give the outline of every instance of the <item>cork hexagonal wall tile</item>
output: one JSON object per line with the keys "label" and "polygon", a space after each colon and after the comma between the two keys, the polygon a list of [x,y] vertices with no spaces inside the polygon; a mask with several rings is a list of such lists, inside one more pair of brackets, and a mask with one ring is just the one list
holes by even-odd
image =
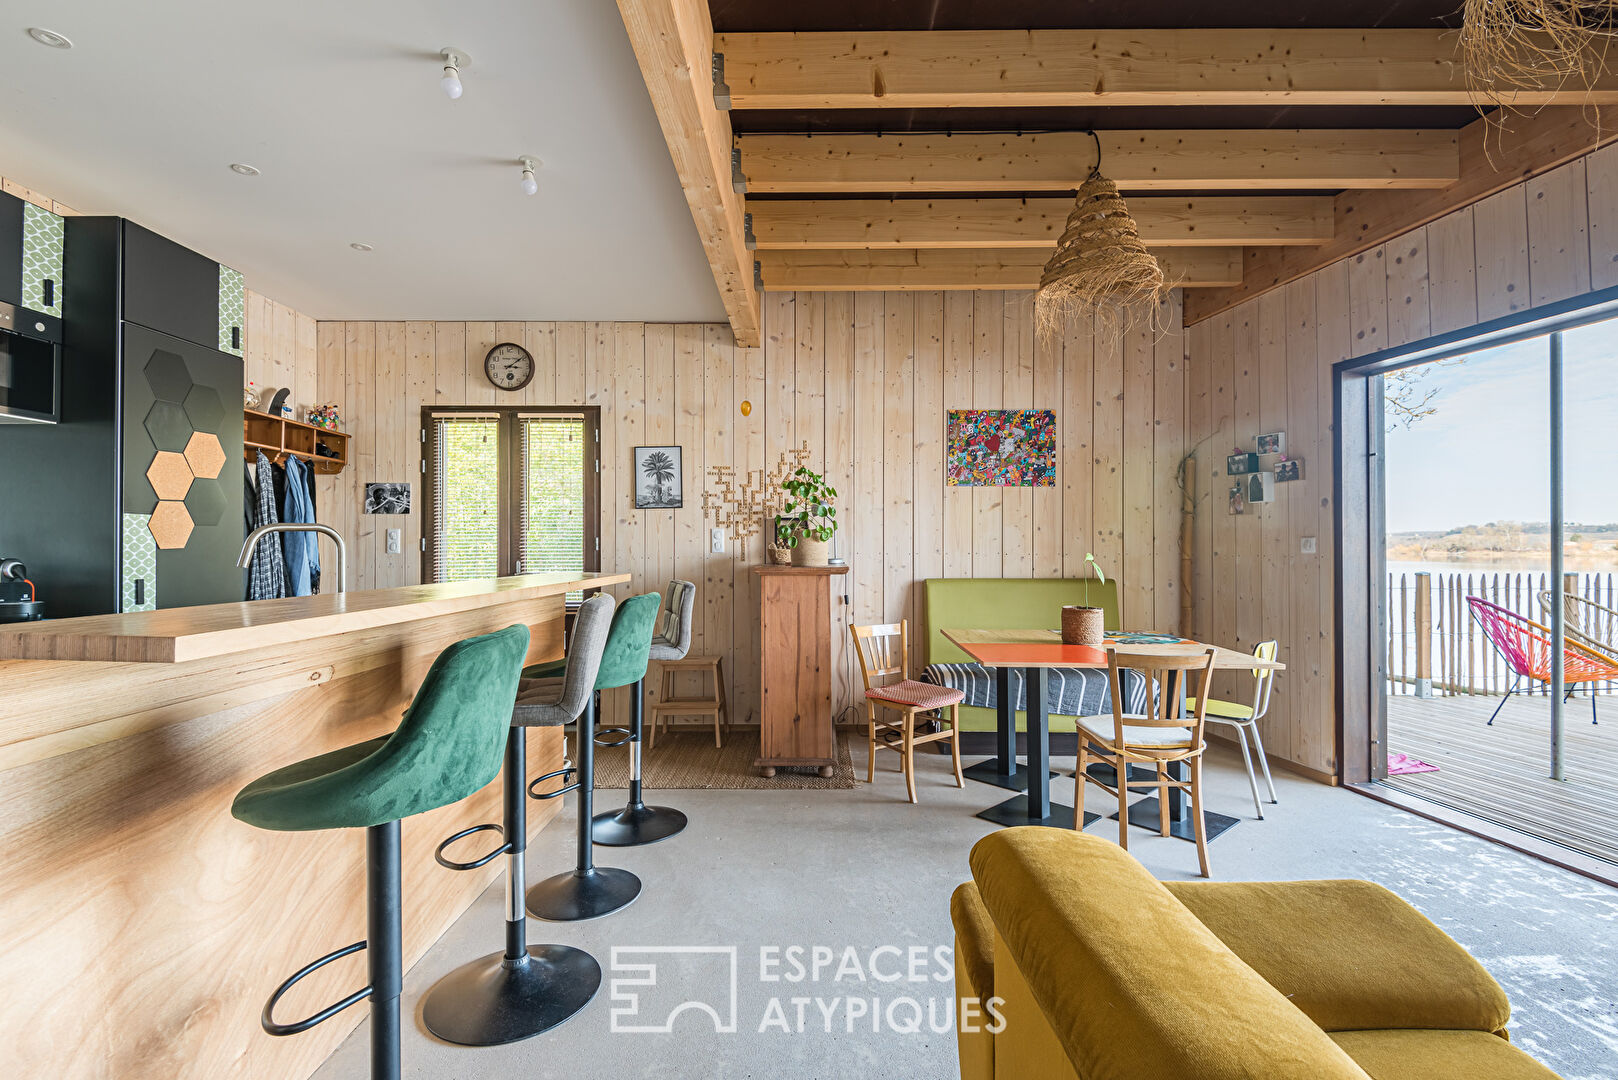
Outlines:
{"label": "cork hexagonal wall tile", "polygon": [[184,455],[173,452],[158,452],[146,473],[148,479],[159,500],[179,500],[184,499],[192,483],[193,475]]}
{"label": "cork hexagonal wall tile", "polygon": [[155,397],[178,404],[184,400],[193,383],[184,361],[179,355],[161,349],[154,351],[144,370],[147,381]]}
{"label": "cork hexagonal wall tile", "polygon": [[192,427],[199,431],[210,432],[221,432],[225,419],[225,411],[218,394],[213,388],[205,386],[194,386],[186,396],[183,405]]}
{"label": "cork hexagonal wall tile", "polygon": [[184,457],[194,475],[199,478],[213,479],[217,477],[225,464],[225,455],[217,435],[205,432],[197,432],[192,434],[185,447]]}
{"label": "cork hexagonal wall tile", "polygon": [[184,548],[193,529],[193,522],[184,504],[176,501],[164,501],[159,503],[151,517],[148,527],[159,549],[179,549]]}
{"label": "cork hexagonal wall tile", "polygon": [[144,425],[156,448],[163,451],[182,451],[193,429],[181,405],[159,400],[153,405],[145,418]]}

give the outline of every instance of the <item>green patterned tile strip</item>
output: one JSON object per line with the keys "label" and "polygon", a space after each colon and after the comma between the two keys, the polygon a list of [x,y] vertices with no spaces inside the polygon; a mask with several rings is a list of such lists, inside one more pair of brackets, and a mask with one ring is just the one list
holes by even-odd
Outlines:
{"label": "green patterned tile strip", "polygon": [[[23,306],[60,317],[62,313],[64,249],[64,218],[31,203],[24,203],[24,220],[22,266]],[[52,304],[45,304],[44,283],[48,279],[54,284]]]}
{"label": "green patterned tile strip", "polygon": [[219,350],[240,356],[244,353],[242,347],[233,347],[231,332],[232,327],[243,328],[242,342],[245,343],[245,287],[241,273],[221,264],[219,270]]}
{"label": "green patterned tile strip", "polygon": [[[125,513],[122,518],[122,563],[121,610],[125,612],[147,610],[155,610],[157,597],[156,566],[157,546],[149,528],[150,515]],[[135,601],[135,584],[136,579],[144,579],[144,601],[138,605]]]}

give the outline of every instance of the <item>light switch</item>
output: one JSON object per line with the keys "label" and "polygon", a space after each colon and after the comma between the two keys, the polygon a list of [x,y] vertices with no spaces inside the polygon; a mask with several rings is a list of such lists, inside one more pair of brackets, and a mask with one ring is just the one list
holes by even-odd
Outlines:
{"label": "light switch", "polygon": [[1301,554],[1311,555],[1316,553],[1317,547],[1316,537],[1310,536],[1301,538]]}
{"label": "light switch", "polygon": [[397,528],[390,528],[386,530],[386,553],[391,554],[399,554],[401,551],[401,530]]}
{"label": "light switch", "polygon": [[723,553],[725,549],[725,538],[723,530],[718,528],[713,528],[710,533],[712,553]]}

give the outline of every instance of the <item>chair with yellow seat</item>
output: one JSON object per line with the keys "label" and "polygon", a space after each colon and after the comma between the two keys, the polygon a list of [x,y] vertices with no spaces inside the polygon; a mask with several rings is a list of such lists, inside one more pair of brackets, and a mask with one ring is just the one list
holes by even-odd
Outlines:
{"label": "chair with yellow seat", "polygon": [[[1128,850],[1128,793],[1156,783],[1159,804],[1161,836],[1170,836],[1169,795],[1175,788],[1188,792],[1201,874],[1210,877],[1202,784],[1202,758],[1205,748],[1203,706],[1216,657],[1215,649],[1179,654],[1128,654],[1107,648],[1111,715],[1079,716],[1074,828],[1083,831],[1083,785],[1094,784],[1118,798],[1119,845]],[[1138,671],[1153,689],[1144,713],[1127,713],[1120,672],[1125,669]],[[1088,765],[1096,761],[1112,764],[1118,779],[1115,787],[1088,772]],[[1130,763],[1155,767],[1156,781],[1125,780]],[[1169,775],[1168,766],[1179,762],[1189,765],[1189,778],[1182,780]],[[1197,675],[1194,692],[1182,682]],[[1180,706],[1181,698],[1189,696],[1184,711]]]}
{"label": "chair with yellow seat", "polygon": [[[899,751],[910,803],[918,802],[915,780],[914,747],[943,740],[950,743],[956,786],[964,787],[959,744],[959,707],[965,696],[961,690],[908,679],[908,622],[849,627],[864,681],[868,720],[868,782],[874,782],[876,749],[880,745]],[[915,730],[918,716],[938,719],[942,730],[917,737]],[[878,718],[888,712],[899,714],[897,722]],[[897,735],[897,742],[888,742],[887,735]],[[885,738],[878,741],[878,728]]]}
{"label": "chair with yellow seat", "polygon": [[[1275,677],[1274,669],[1255,669],[1252,673],[1255,679],[1255,691],[1252,706],[1215,699],[1208,700],[1205,712],[1206,721],[1230,725],[1235,729],[1247,772],[1258,818],[1263,819],[1262,806],[1252,758],[1246,737],[1250,732],[1269,793],[1269,802],[1274,804],[1278,802],[1257,722],[1265,717],[1269,708]],[[1275,661],[1279,644],[1274,639],[1257,644],[1252,654],[1259,660]]]}

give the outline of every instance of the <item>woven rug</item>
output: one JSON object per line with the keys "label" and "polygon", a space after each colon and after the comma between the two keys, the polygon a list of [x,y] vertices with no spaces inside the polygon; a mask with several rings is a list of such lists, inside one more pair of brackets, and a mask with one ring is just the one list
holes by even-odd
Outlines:
{"label": "woven rug", "polygon": [[[649,791],[683,789],[729,790],[808,789],[853,789],[855,784],[847,731],[837,731],[837,763],[831,778],[821,778],[813,768],[778,767],[773,778],[764,778],[753,763],[760,753],[757,728],[737,727],[725,735],[723,748],[714,748],[712,729],[658,735],[654,748],[643,756],[643,783]],[[629,780],[628,747],[597,748],[595,759],[596,788],[627,789]]]}

